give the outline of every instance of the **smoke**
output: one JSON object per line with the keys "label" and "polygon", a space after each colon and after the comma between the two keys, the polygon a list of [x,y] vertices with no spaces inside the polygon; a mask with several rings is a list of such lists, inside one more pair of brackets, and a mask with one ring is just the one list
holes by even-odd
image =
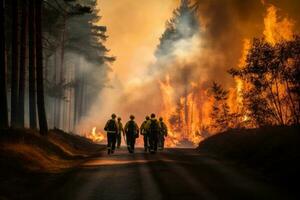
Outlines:
{"label": "smoke", "polygon": [[[115,1],[108,3],[99,3],[103,16],[102,23],[107,24],[109,36],[108,45],[111,49],[113,54],[117,56],[117,61],[113,66],[114,70],[110,77],[110,86],[101,91],[97,96],[97,101],[92,107],[86,118],[82,120],[79,126],[82,130],[90,130],[94,125],[102,129],[106,121],[113,112],[127,121],[130,114],[134,114],[140,124],[145,116],[151,113],[163,114],[164,109],[164,94],[162,94],[162,84],[170,84],[173,88],[171,105],[175,106],[183,95],[197,89],[206,90],[214,80],[219,82],[226,88],[234,87],[235,82],[226,70],[238,66],[242,53],[244,40],[248,38],[263,37],[264,23],[263,19],[268,5],[273,4],[281,9],[280,13],[287,13],[297,21],[300,15],[294,9],[300,6],[297,0],[282,1],[238,0],[205,0],[193,1],[196,3],[198,29],[184,17],[179,26],[180,37],[172,40],[158,41],[165,29],[165,23],[171,16],[174,9],[180,5],[180,1],[146,1],[145,5],[137,1]],[[205,94],[201,92],[202,106],[205,104]],[[295,27],[298,31],[298,23]]]}

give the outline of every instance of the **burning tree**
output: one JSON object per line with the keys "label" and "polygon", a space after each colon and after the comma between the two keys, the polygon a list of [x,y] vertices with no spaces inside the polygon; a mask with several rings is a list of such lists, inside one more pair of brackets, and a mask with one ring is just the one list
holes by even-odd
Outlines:
{"label": "burning tree", "polygon": [[[163,107],[160,114],[164,117],[170,132],[169,136],[166,142],[169,145],[178,145],[182,141],[186,140],[195,144],[199,142],[200,134],[200,118],[199,118],[201,106],[199,89],[197,91],[198,86],[196,77],[192,78],[194,69],[194,65],[189,62],[192,49],[197,47],[199,36],[199,24],[196,13],[188,0],[182,0],[180,7],[173,11],[173,16],[166,24],[166,28],[160,39],[160,42],[155,53],[157,60],[154,67],[159,71],[162,72],[162,76],[159,82],[163,101]],[[176,71],[179,73],[174,73],[170,71]]]}
{"label": "burning tree", "polygon": [[299,59],[299,48],[300,50],[299,36],[295,36],[293,40],[289,41],[281,41],[274,44],[268,42],[264,39],[254,39],[247,58],[245,65],[242,69],[232,69],[229,71],[233,76],[238,77],[248,85],[248,89],[243,94],[244,102],[251,118],[255,124],[259,126],[266,125],[278,125],[299,124]]}

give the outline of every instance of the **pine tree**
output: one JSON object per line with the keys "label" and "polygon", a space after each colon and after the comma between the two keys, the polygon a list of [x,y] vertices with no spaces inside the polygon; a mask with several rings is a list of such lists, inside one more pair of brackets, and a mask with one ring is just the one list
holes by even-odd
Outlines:
{"label": "pine tree", "polygon": [[11,126],[13,127],[17,127],[18,121],[18,89],[19,69],[19,15],[19,11],[18,0],[12,0],[12,53],[11,58],[12,62],[11,77]]}
{"label": "pine tree", "polygon": [[34,0],[29,0],[29,32],[28,30],[29,36],[29,114],[30,128],[35,129],[37,128],[36,109],[36,52],[35,31],[35,4]]}
{"label": "pine tree", "polygon": [[35,14],[36,35],[36,50],[37,48],[36,55],[36,61],[37,91],[37,100],[38,116],[39,122],[40,134],[44,135],[47,134],[48,130],[48,126],[47,121],[45,107],[44,95],[44,91],[43,68],[43,55],[42,34],[42,0],[35,0],[36,16]]}
{"label": "pine tree", "polygon": [[231,116],[229,112],[229,107],[227,103],[228,95],[228,91],[224,90],[220,85],[214,82],[211,88],[211,90],[214,100],[211,116],[212,123],[212,127],[217,131],[223,131],[230,127],[229,126],[231,121]]}
{"label": "pine tree", "polygon": [[20,45],[20,63],[19,68],[20,66],[19,73],[19,85],[18,106],[18,126],[23,128],[24,126],[24,112],[25,106],[24,108],[25,94],[25,83],[26,65],[27,45],[27,34],[28,36],[27,29],[28,31],[27,25],[28,21],[27,0],[22,0],[21,7],[21,12],[22,12],[21,16],[21,20]]}
{"label": "pine tree", "polygon": [[1,48],[1,55],[0,74],[0,128],[8,128],[9,124],[8,123],[8,115],[7,98],[7,94],[6,75],[6,58],[5,39],[5,4],[4,0],[1,0],[1,9],[0,11],[1,15],[1,20],[0,18],[1,24],[1,33],[0,38],[1,44],[0,42]]}
{"label": "pine tree", "polygon": [[155,55],[159,58],[163,56],[168,56],[173,53],[172,52],[176,43],[177,42],[182,39],[187,39],[199,33],[199,25],[197,17],[196,12],[190,5],[190,0],[182,0],[181,3],[180,7],[175,10],[174,10],[172,18],[166,23],[166,28],[160,39],[160,42],[156,50]]}

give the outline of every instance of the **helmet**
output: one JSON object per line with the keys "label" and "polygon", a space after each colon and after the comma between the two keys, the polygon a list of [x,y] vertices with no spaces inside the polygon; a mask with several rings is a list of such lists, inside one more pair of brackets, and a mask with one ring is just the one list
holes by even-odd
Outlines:
{"label": "helmet", "polygon": [[161,117],[160,116],[159,121],[163,121],[163,118]]}
{"label": "helmet", "polygon": [[148,120],[151,118],[148,116],[146,116],[145,119]]}
{"label": "helmet", "polygon": [[136,118],[135,117],[134,115],[130,115],[130,119],[132,120]]}
{"label": "helmet", "polygon": [[155,118],[155,114],[153,112],[151,115],[151,118]]}
{"label": "helmet", "polygon": [[121,117],[118,117],[118,121],[121,121]]}
{"label": "helmet", "polygon": [[111,116],[114,120],[116,118],[116,114],[113,113]]}

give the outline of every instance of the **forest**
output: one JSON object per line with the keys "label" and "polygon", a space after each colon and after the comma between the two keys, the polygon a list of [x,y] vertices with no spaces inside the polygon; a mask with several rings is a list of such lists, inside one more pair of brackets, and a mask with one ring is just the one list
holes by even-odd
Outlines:
{"label": "forest", "polygon": [[0,109],[1,117],[0,124],[1,128],[24,128],[39,129],[41,134],[47,134],[49,128],[56,128],[63,129],[69,132],[73,131],[78,122],[86,113],[94,99],[94,93],[101,89],[106,81],[106,74],[110,69],[109,64],[116,59],[109,55],[104,43],[107,38],[106,31],[106,26],[98,25],[99,17],[95,9],[96,1],[82,1],[71,0],[65,1],[61,0],[53,1],[31,0],[15,1],[2,1],[1,14],[1,81],[1,100]]}
{"label": "forest", "polygon": [[300,118],[300,17],[299,12],[300,0],[134,0],[1,0],[0,129],[0,199],[131,199],[208,199],[299,199]]}

